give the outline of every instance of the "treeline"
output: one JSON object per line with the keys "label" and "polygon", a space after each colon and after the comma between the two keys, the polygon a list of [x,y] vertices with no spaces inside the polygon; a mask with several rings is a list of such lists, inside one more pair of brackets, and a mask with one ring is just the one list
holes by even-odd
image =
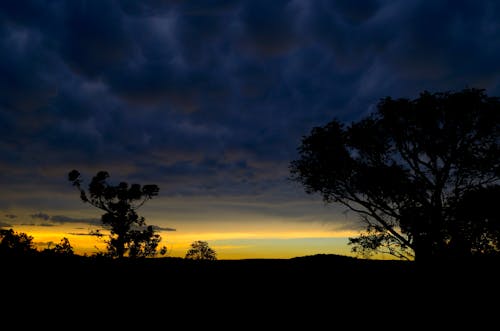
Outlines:
{"label": "treeline", "polygon": [[33,241],[33,237],[23,232],[16,232],[12,229],[0,229],[0,256],[30,256],[39,255],[62,256],[75,256],[74,249],[67,238],[63,237],[60,242],[52,247],[52,243],[48,244],[47,248],[40,250],[39,251]]}
{"label": "treeline", "polygon": [[[0,229],[0,257],[9,257],[32,256],[40,255],[47,256],[76,256],[74,249],[68,238],[63,237],[58,244],[49,243],[46,248],[39,250],[34,242],[34,238],[26,233],[22,232],[16,232],[12,229]],[[185,259],[194,260],[217,260],[217,254],[215,250],[209,246],[208,242],[199,240],[192,243],[186,253]],[[110,251],[93,253],[90,257],[109,258],[117,258],[112,250]],[[128,257],[130,258],[147,257],[143,255],[125,255],[120,258]],[[148,257],[153,257],[156,255],[148,255]]]}

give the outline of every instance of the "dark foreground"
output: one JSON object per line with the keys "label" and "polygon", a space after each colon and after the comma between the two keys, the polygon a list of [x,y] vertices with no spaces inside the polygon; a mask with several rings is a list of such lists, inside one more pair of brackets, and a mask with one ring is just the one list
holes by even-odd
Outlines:
{"label": "dark foreground", "polygon": [[179,318],[186,315],[195,317],[182,320],[188,324],[204,318],[229,315],[249,322],[269,318],[274,321],[281,315],[289,326],[296,319],[311,318],[321,324],[331,319],[345,319],[350,315],[383,314],[398,316],[421,314],[426,318],[437,315],[444,316],[451,312],[454,317],[465,317],[478,310],[488,316],[490,309],[496,309],[500,291],[499,259],[487,259],[419,265],[410,262],[365,260],[333,255],[318,255],[291,259],[195,261],[173,258],[115,261],[79,257],[69,258],[42,258],[2,259],[1,282],[4,302],[20,309],[34,308],[44,310],[51,306],[56,311],[87,316],[98,313],[109,318],[117,313],[124,318],[116,320],[121,322],[143,318]]}

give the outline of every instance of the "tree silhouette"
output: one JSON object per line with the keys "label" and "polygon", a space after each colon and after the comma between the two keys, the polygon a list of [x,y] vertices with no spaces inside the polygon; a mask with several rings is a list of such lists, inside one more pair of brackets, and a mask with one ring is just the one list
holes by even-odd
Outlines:
{"label": "tree silhouette", "polygon": [[[160,235],[155,232],[152,226],[146,226],[144,217],[138,216],[137,211],[146,201],[158,195],[159,189],[157,185],[144,185],[134,184],[130,185],[125,182],[121,182],[117,185],[110,185],[107,181],[109,174],[105,171],[101,171],[96,174],[88,186],[88,192],[81,188],[82,180],[80,174],[77,170],[73,170],[68,174],[68,178],[80,192],[80,197],[83,202],[105,211],[101,218],[102,223],[110,228],[110,234],[107,242],[108,256],[122,258],[127,254],[132,258],[154,256],[157,252],[158,245],[161,240]],[[165,250],[164,247],[160,252],[164,254]]]}
{"label": "tree silhouette", "polygon": [[491,255],[500,252],[500,215],[497,204],[500,200],[500,185],[491,185],[491,186],[476,188],[465,193],[455,204],[455,222],[450,224],[449,232],[454,239],[450,244],[454,254],[459,256],[469,254],[487,254]]}
{"label": "tree silhouette", "polygon": [[33,243],[33,237],[21,232],[19,234],[12,229],[0,229],[0,255],[26,255],[36,253],[37,251]]}
{"label": "tree silhouette", "polygon": [[54,248],[50,248],[50,246],[41,252],[47,255],[68,256],[73,256],[74,254],[74,250],[69,241],[66,237],[65,237],[61,239],[60,243],[55,245]]}
{"label": "tree silhouette", "polygon": [[298,150],[301,157],[290,164],[291,177],[303,185],[307,193],[320,193],[326,203],[336,202],[359,214],[368,227],[360,237],[349,239],[354,251],[363,253],[384,252],[402,258],[425,260],[450,256],[463,256],[500,251],[498,210],[494,210],[494,201],[499,202],[500,146],[500,100],[495,97],[489,97],[481,89],[465,89],[458,92],[431,93],[423,92],[415,100],[385,98],[380,101],[376,112],[347,126],[336,119],[322,127],[314,127],[309,136],[304,137]]}
{"label": "tree silhouette", "polygon": [[217,260],[216,252],[211,248],[209,246],[207,242],[205,241],[194,241],[191,245],[190,249],[187,252],[185,257],[186,259],[199,260]]}

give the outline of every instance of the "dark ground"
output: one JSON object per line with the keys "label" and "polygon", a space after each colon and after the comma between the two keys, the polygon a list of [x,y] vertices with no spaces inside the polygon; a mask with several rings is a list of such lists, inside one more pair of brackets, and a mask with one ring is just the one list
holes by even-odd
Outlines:
{"label": "dark ground", "polygon": [[[229,316],[240,323],[236,329],[248,324],[243,330],[252,329],[268,320],[274,323],[284,323],[290,326],[308,321],[311,330],[339,319],[354,323],[366,323],[368,318],[383,318],[386,314],[396,318],[422,317],[413,321],[418,324],[431,318],[447,316],[448,323],[483,313],[482,320],[487,317],[497,318],[500,283],[499,259],[487,259],[419,265],[412,262],[372,260],[364,260],[334,255],[316,255],[290,259],[272,259],[193,261],[176,258],[163,258],[139,260],[101,260],[81,257],[67,258],[42,257],[15,259],[1,259],[2,270],[1,277],[3,307],[20,311],[36,307],[38,311],[60,313],[78,320],[86,316],[85,324],[100,315],[106,321],[121,324],[144,319],[145,324],[159,318],[169,324],[169,319],[181,319],[186,326],[206,320],[214,322],[224,316]],[[223,322],[227,326],[231,319]]]}

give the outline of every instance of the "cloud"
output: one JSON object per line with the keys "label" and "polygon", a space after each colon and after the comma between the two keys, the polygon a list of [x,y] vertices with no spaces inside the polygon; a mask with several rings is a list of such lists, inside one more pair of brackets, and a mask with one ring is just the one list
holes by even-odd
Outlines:
{"label": "cloud", "polygon": [[55,215],[51,216],[44,213],[40,212],[35,214],[30,215],[31,218],[38,219],[49,222],[50,223],[30,224],[31,225],[48,226],[52,226],[56,224],[79,223],[83,223],[93,225],[100,225],[102,220],[95,218],[77,218],[61,215]]}
{"label": "cloud", "polygon": [[30,215],[31,218],[35,219],[39,219],[47,221],[50,219],[50,216],[47,214],[40,212],[38,212],[38,213]]}
{"label": "cloud", "polygon": [[68,234],[76,236],[90,236],[101,237],[102,235],[101,233],[97,232],[69,232]]}
{"label": "cloud", "polygon": [[48,227],[52,227],[56,225],[52,223],[22,223],[20,225],[24,226],[28,226],[32,227],[35,226]]}
{"label": "cloud", "polygon": [[[156,231],[165,231],[167,232],[176,231],[176,229],[168,227],[164,227],[155,225],[152,225],[153,230]],[[132,229],[135,230],[140,230],[138,231],[144,230],[148,227],[146,226],[133,226]]]}
{"label": "cloud", "polygon": [[47,227],[51,227],[55,226],[55,224],[47,223],[40,223],[38,224],[30,224],[30,226],[38,226]]}
{"label": "cloud", "polygon": [[255,50],[260,54],[265,56],[280,55],[290,51],[293,47],[298,45],[298,35],[296,20],[300,18],[300,8],[294,7],[292,2],[287,0],[271,1],[260,0],[246,2],[239,15],[242,28],[242,41],[245,46]]}
{"label": "cloud", "polygon": [[85,75],[91,78],[97,78],[103,75],[108,70],[119,67],[125,64],[127,58],[132,50],[131,40],[124,24],[124,17],[119,8],[109,1],[100,1],[87,3],[71,2],[67,8],[62,27],[66,30],[61,35],[61,54],[66,63],[77,73]]}
{"label": "cloud", "polygon": [[50,221],[57,223],[63,224],[66,223],[84,223],[92,225],[99,225],[101,224],[101,220],[96,218],[78,218],[70,217],[62,215],[55,215],[50,217]]}
{"label": "cloud", "polygon": [[153,225],[153,229],[156,231],[166,231],[168,232],[172,231],[176,231],[176,229],[167,227],[164,227]]}
{"label": "cloud", "polygon": [[[24,206],[30,210],[65,210],[84,207],[66,198],[70,188],[65,177],[69,169],[80,168],[88,180],[100,169],[108,170],[113,179],[155,183],[166,196],[217,196],[222,199],[249,194],[271,200],[278,196],[287,198],[292,184],[286,181],[289,162],[297,156],[296,147],[312,127],[324,124],[334,118],[349,122],[365,116],[383,96],[413,97],[423,90],[456,90],[466,86],[486,88],[489,95],[500,95],[500,71],[497,66],[500,55],[500,4],[496,1],[467,2],[431,1],[326,1],[281,0],[277,1],[227,0],[193,1],[112,1],[49,3],[28,0],[21,3],[6,0],[0,4],[0,146],[0,191],[10,199],[1,199],[1,207]],[[31,216],[48,224],[79,223],[98,224],[97,220],[38,213]]]}
{"label": "cloud", "polygon": [[[96,226],[102,226],[101,220],[97,218],[80,218],[71,217],[63,215],[55,215],[51,216],[44,213],[40,212],[29,216],[35,219],[40,219],[46,222],[38,223],[25,223],[20,225],[35,226],[40,226],[49,227],[58,225],[63,224],[70,224],[81,223]],[[153,225],[153,229],[157,231],[177,231],[173,228]],[[4,226],[10,226],[9,224]],[[70,234],[75,234],[74,232]]]}
{"label": "cloud", "polygon": [[0,222],[0,228],[11,228],[12,226],[11,224],[1,221]]}
{"label": "cloud", "polygon": [[4,216],[9,219],[13,219],[17,218],[17,215],[11,214],[5,214]]}

